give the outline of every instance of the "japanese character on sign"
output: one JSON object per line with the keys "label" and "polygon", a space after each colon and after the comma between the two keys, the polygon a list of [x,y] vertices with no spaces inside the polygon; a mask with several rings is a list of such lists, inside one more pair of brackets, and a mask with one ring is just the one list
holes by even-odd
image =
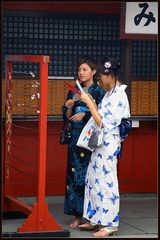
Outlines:
{"label": "japanese character on sign", "polygon": [[147,3],[140,3],[138,4],[140,8],[143,8],[140,14],[137,14],[134,19],[135,24],[136,26],[139,25],[142,19],[142,18],[146,18],[147,20],[145,24],[143,25],[146,26],[147,26],[151,23],[149,22],[154,22],[156,21],[155,17],[154,17],[152,12],[150,12],[147,14],[145,13],[147,9],[149,6]]}

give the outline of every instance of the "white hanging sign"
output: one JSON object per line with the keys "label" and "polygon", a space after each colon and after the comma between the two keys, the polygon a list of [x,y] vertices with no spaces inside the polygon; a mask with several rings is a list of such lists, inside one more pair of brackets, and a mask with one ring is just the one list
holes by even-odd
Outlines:
{"label": "white hanging sign", "polygon": [[125,25],[125,34],[158,34],[158,2],[127,2],[126,5]]}

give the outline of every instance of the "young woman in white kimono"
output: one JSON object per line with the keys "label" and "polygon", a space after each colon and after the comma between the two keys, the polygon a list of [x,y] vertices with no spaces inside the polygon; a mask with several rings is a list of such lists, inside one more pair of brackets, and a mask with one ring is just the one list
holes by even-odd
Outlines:
{"label": "young woman in white kimono", "polygon": [[85,183],[85,194],[83,215],[88,221],[84,224],[79,225],[79,229],[84,230],[99,230],[91,235],[99,237],[112,235],[118,231],[119,221],[119,199],[120,201],[117,173],[117,158],[121,149],[121,140],[119,130],[119,125],[122,119],[130,117],[130,110],[127,96],[125,92],[126,85],[120,85],[118,78],[118,69],[120,65],[117,61],[109,58],[104,58],[99,66],[99,76],[103,86],[109,89],[100,103],[97,108],[89,95],[85,93],[81,93],[81,98],[88,106],[95,122],[100,126],[102,122],[104,133],[103,145],[93,150],[88,168]]}

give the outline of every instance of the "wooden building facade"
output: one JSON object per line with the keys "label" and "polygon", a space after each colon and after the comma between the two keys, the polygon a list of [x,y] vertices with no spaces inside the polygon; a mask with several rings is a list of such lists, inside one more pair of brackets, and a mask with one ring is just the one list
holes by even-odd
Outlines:
{"label": "wooden building facade", "polygon": [[[68,90],[66,87],[66,82],[70,82],[73,86],[76,78],[75,68],[78,61],[83,56],[88,55],[98,60],[108,55],[118,58],[121,62],[121,68],[120,79],[128,85],[127,92],[130,102],[133,125],[135,124],[130,135],[124,143],[123,154],[118,164],[118,172],[120,187],[120,192],[157,192],[157,118],[158,110],[157,73],[157,40],[140,40],[132,39],[128,40],[120,39],[120,25],[121,3],[67,3],[41,2],[37,3],[25,2],[11,3],[7,2],[3,4],[3,55],[25,55],[29,54],[34,55],[46,55],[51,57],[51,61],[49,65],[48,87],[48,119],[47,152],[46,195],[64,195],[67,159],[67,146],[59,144],[60,133],[62,126],[62,113],[61,108],[65,100]],[[13,91],[13,103],[12,140],[13,152],[11,158],[11,175],[10,190],[13,196],[34,196],[36,192],[37,174],[36,170],[37,164],[36,158],[37,154],[36,150],[38,122],[37,123],[38,111],[38,87],[39,67],[37,63],[15,63],[13,68],[14,74],[14,78],[12,87]],[[2,81],[3,96],[2,109],[5,115],[5,62],[3,68],[4,73]]]}

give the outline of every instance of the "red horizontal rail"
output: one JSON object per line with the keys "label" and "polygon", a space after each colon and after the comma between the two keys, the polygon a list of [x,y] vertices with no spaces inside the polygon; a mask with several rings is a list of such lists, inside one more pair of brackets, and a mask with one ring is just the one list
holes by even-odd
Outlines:
{"label": "red horizontal rail", "polygon": [[5,61],[12,61],[17,62],[15,61],[26,62],[34,62],[49,63],[50,61],[50,57],[48,56],[42,55],[38,56],[40,55],[6,55],[5,57]]}

